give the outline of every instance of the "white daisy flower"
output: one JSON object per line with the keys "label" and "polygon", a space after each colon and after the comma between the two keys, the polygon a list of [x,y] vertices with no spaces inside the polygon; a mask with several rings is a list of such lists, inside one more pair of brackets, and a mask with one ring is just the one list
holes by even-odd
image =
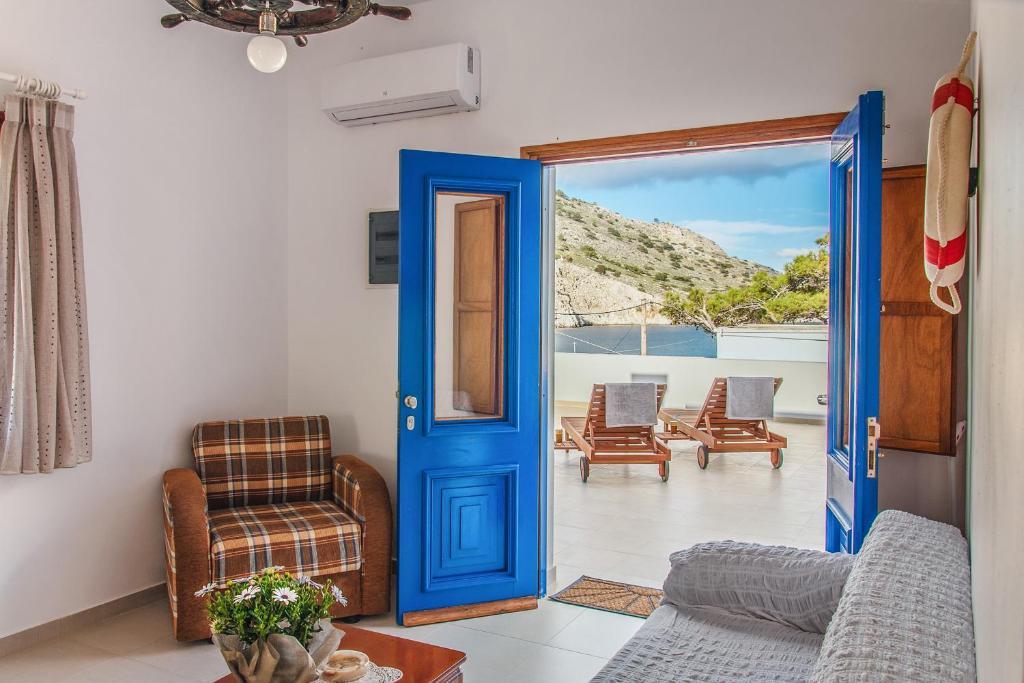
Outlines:
{"label": "white daisy flower", "polygon": [[197,597],[204,597],[214,592],[219,587],[214,583],[209,583],[193,594]]}
{"label": "white daisy flower", "polygon": [[293,589],[286,587],[281,587],[274,589],[272,596],[275,601],[286,604],[292,604],[298,600],[298,595]]}
{"label": "white daisy flower", "polygon": [[281,621],[277,622],[276,626],[280,629],[284,630],[290,627],[291,623],[286,619],[282,619]]}
{"label": "white daisy flower", "polygon": [[335,585],[331,585],[331,592],[337,603],[343,606],[348,606],[348,601],[341,590]]}
{"label": "white daisy flower", "polygon": [[316,582],[307,576],[301,576],[298,580],[298,584],[309,586],[315,589],[319,590],[323,588],[323,585]]}
{"label": "white daisy flower", "polygon": [[240,603],[248,600],[256,596],[259,592],[259,588],[255,586],[248,586],[239,593],[234,599],[234,603]]}
{"label": "white daisy flower", "polygon": [[253,576],[248,576],[250,577],[232,579],[227,583],[232,584],[237,584],[250,583],[257,577]]}

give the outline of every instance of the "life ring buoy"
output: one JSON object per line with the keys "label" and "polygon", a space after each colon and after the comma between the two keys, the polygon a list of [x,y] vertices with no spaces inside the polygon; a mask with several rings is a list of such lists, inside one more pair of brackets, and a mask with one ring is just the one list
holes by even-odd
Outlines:
{"label": "life ring buoy", "polygon": [[[957,69],[939,79],[933,94],[927,160],[924,223],[924,262],[926,275],[931,284],[930,297],[934,304],[953,315],[959,313],[962,307],[956,284],[963,275],[966,256],[970,155],[973,131],[974,89],[972,81],[963,75],[973,50],[976,34],[972,32],[965,43],[960,63]],[[940,288],[948,289],[950,299],[948,303],[939,296]]]}

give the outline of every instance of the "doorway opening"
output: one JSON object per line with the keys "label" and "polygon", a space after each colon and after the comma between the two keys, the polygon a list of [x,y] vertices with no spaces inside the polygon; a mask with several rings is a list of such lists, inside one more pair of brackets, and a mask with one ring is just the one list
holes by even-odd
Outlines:
{"label": "doorway opening", "polygon": [[[829,136],[842,115],[779,121],[525,148],[524,155],[545,163],[549,242],[550,356],[548,366],[549,445],[548,456],[548,588],[560,589],[584,575],[657,587],[668,571],[668,554],[698,542],[725,538],[821,549],[824,545],[825,405],[827,367]],[[653,437],[672,451],[670,463],[601,464],[585,452],[594,435],[587,432],[596,401],[603,406],[603,384],[650,383],[664,387]],[[714,408],[724,397],[727,377],[777,377],[773,418],[763,422],[762,443],[731,450],[706,446],[700,435],[729,439],[735,431],[716,431]]]}

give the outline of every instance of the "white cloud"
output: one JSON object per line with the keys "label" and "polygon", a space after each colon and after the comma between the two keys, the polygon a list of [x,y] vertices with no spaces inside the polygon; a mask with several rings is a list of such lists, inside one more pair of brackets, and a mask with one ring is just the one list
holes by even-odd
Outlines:
{"label": "white cloud", "polygon": [[715,233],[730,235],[787,235],[817,233],[825,230],[825,226],[795,226],[757,221],[684,220],[676,223],[703,234]]}
{"label": "white cloud", "polygon": [[748,243],[753,240],[767,236],[776,236],[821,234],[827,229],[823,226],[793,226],[757,221],[683,220],[673,222],[678,225],[688,228],[713,240],[728,251]]}
{"label": "white cloud", "polygon": [[775,256],[786,258],[791,258],[812,253],[815,249],[807,248],[785,248],[775,251]]}
{"label": "white cloud", "polygon": [[800,169],[818,164],[824,173],[828,163],[829,149],[828,144],[805,144],[789,146],[754,149],[713,151],[577,164],[560,167],[557,171],[560,184],[566,184],[576,189],[623,188],[648,186],[660,183],[726,178],[751,183],[762,178],[783,176]]}

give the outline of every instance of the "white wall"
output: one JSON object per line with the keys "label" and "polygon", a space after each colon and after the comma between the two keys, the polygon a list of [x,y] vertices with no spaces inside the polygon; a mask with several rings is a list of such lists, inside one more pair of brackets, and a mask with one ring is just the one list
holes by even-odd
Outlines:
{"label": "white wall", "polygon": [[726,359],[779,360],[807,362],[828,363],[828,327],[824,325],[755,325],[750,327],[720,328],[717,333],[717,358]]}
{"label": "white wall", "polygon": [[[285,131],[283,77],[263,77],[246,65],[244,37],[192,24],[167,32],[157,20],[172,8],[161,1],[111,0],[54,3],[0,0],[0,70],[37,75],[89,91],[89,99],[77,104],[76,140],[80,175],[93,384],[94,462],[48,475],[0,477],[0,637],[160,583],[164,572],[159,481],[165,468],[189,464],[190,426],[203,419],[282,413],[285,407],[285,158],[273,133]],[[257,149],[263,139],[273,143],[268,150]]]}
{"label": "white wall", "polygon": [[1024,533],[1020,527],[1024,518],[1024,421],[1024,318],[1019,293],[1024,290],[1024,273],[1019,264],[1024,255],[1024,84],[1020,71],[1024,58],[1020,34],[1024,21],[1024,4],[1016,0],[975,0],[973,22],[979,34],[977,57],[980,104],[980,186],[978,196],[979,219],[973,280],[972,433],[970,447],[969,530],[972,552],[972,574],[979,675],[981,682],[1024,681],[1024,584],[1020,581],[1024,557]]}
{"label": "white wall", "polygon": [[[364,455],[394,485],[396,436],[397,290],[366,288],[366,209],[398,205],[397,151],[403,147],[511,156],[527,144],[848,110],[865,89],[880,88],[888,92],[886,154],[892,166],[924,161],[928,105],[937,75],[956,59],[970,18],[967,0],[776,0],[770,3],[745,0],[649,0],[634,3],[600,0],[500,2],[496,0],[434,0],[413,6],[414,17],[405,24],[371,17],[335,35],[314,37],[303,53],[293,50],[289,70],[289,411],[324,411],[331,417],[336,444]],[[347,61],[456,41],[470,42],[482,49],[483,109],[477,112],[349,129],[330,123],[318,109],[318,71]]]}

